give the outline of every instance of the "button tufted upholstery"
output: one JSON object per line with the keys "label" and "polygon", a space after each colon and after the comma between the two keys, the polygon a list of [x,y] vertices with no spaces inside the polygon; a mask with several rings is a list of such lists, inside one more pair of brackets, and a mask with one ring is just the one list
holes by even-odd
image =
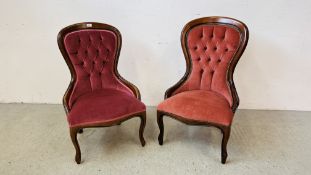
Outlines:
{"label": "button tufted upholstery", "polygon": [[222,24],[209,25],[205,24],[196,26],[189,31],[186,37],[186,43],[189,55],[191,59],[192,64],[192,68],[189,76],[185,83],[173,92],[173,95],[186,91],[195,90],[209,90],[214,91],[224,96],[230,105],[232,105],[232,96],[229,87],[227,83],[227,73],[229,65],[234,55],[237,51],[240,44],[240,33],[234,28],[229,25],[220,25]]}
{"label": "button tufted upholstery", "polygon": [[64,38],[64,42],[65,48],[72,63],[76,74],[76,81],[74,85],[73,89],[68,102],[69,108],[71,108],[78,98],[83,95],[90,92],[101,89],[113,89],[121,91],[126,93],[129,95],[134,97],[133,92],[126,86],[120,82],[113,71],[116,57],[117,47],[116,48],[117,37],[114,32],[107,30],[88,29],[84,30],[80,30],[71,32],[67,34]]}

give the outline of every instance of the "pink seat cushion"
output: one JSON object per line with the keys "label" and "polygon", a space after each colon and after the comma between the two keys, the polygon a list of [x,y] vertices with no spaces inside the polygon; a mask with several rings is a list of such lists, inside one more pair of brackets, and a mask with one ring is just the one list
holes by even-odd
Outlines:
{"label": "pink seat cushion", "polygon": [[81,126],[89,124],[103,123],[112,121],[120,119],[136,113],[145,111],[146,109],[145,105],[140,101],[133,96],[125,92],[117,90],[111,89],[103,89],[87,93],[79,97],[73,105],[72,109],[68,116],[68,122],[71,127],[77,126]]}
{"label": "pink seat cushion", "polygon": [[167,99],[158,105],[158,110],[180,116],[181,117],[192,120],[206,122],[228,126],[231,125],[232,120],[233,116],[233,113],[228,102],[225,97],[220,94],[216,92],[204,90],[195,90],[189,91],[179,93]]}

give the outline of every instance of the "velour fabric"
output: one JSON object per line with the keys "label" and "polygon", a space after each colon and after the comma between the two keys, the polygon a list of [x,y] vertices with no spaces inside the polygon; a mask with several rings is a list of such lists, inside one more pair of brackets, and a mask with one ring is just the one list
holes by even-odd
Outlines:
{"label": "velour fabric", "polygon": [[193,120],[197,121],[206,122],[228,126],[232,124],[231,123],[233,118],[233,113],[228,102],[222,95],[218,93],[213,91],[203,90],[194,90],[190,91],[187,91],[179,93],[165,100],[157,106],[157,110],[177,115],[184,118]]}
{"label": "velour fabric", "polygon": [[99,89],[101,90],[96,90],[92,92],[89,92],[79,97],[76,102],[72,107],[72,109],[69,113],[67,118],[70,126],[72,127],[77,126],[82,126],[88,124],[104,123],[107,122],[119,119],[126,116],[147,110],[144,104],[132,95],[122,91],[114,89]]}
{"label": "velour fabric", "polygon": [[77,99],[84,94],[97,90],[102,89],[114,89],[125,92],[129,95],[134,96],[133,92],[117,78],[113,70],[115,62],[117,49],[117,38],[116,34],[108,30],[90,29],[80,30],[68,33],[64,38],[64,42],[65,48],[72,63],[76,74],[76,82],[73,88],[72,93],[69,99],[69,108],[71,108]]}
{"label": "velour fabric", "polygon": [[217,92],[223,95],[227,100],[231,107],[232,103],[232,96],[229,87],[227,83],[227,71],[230,63],[239,46],[240,42],[240,34],[238,30],[228,25],[215,24],[213,25],[207,25],[199,25],[191,29],[190,30],[186,37],[186,42],[188,49],[189,56],[191,57],[192,67],[190,74],[188,78],[183,85],[178,88],[172,95],[177,94],[181,92],[192,90],[209,90]]}

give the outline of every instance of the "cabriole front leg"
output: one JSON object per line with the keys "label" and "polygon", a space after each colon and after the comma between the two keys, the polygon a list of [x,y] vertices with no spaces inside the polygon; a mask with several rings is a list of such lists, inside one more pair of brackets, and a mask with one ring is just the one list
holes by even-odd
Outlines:
{"label": "cabriole front leg", "polygon": [[226,163],[227,155],[228,157],[227,150],[227,144],[230,136],[230,132],[231,128],[229,125],[228,127],[224,127],[221,129],[223,134],[221,149],[221,161],[224,165]]}
{"label": "cabriole front leg", "polygon": [[78,132],[82,129],[76,128],[70,128],[70,133],[71,139],[76,151],[75,160],[77,164],[80,164],[81,162],[81,153],[77,137]]}

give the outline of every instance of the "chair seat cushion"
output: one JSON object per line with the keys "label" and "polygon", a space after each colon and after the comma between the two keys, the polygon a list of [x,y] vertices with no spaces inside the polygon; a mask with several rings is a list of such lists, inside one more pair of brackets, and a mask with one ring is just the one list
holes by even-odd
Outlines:
{"label": "chair seat cushion", "polygon": [[157,106],[157,110],[165,112],[187,119],[204,122],[223,125],[227,126],[231,125],[232,120],[233,116],[233,113],[228,102],[226,98],[216,92],[204,90],[191,90],[193,91],[188,91],[177,94],[165,100]]}
{"label": "chair seat cushion", "polygon": [[81,96],[77,99],[67,117],[70,127],[101,123],[109,122],[123,118],[125,118],[133,114],[145,111],[147,109],[143,103],[133,96],[121,91],[112,89],[101,89],[85,94]]}

